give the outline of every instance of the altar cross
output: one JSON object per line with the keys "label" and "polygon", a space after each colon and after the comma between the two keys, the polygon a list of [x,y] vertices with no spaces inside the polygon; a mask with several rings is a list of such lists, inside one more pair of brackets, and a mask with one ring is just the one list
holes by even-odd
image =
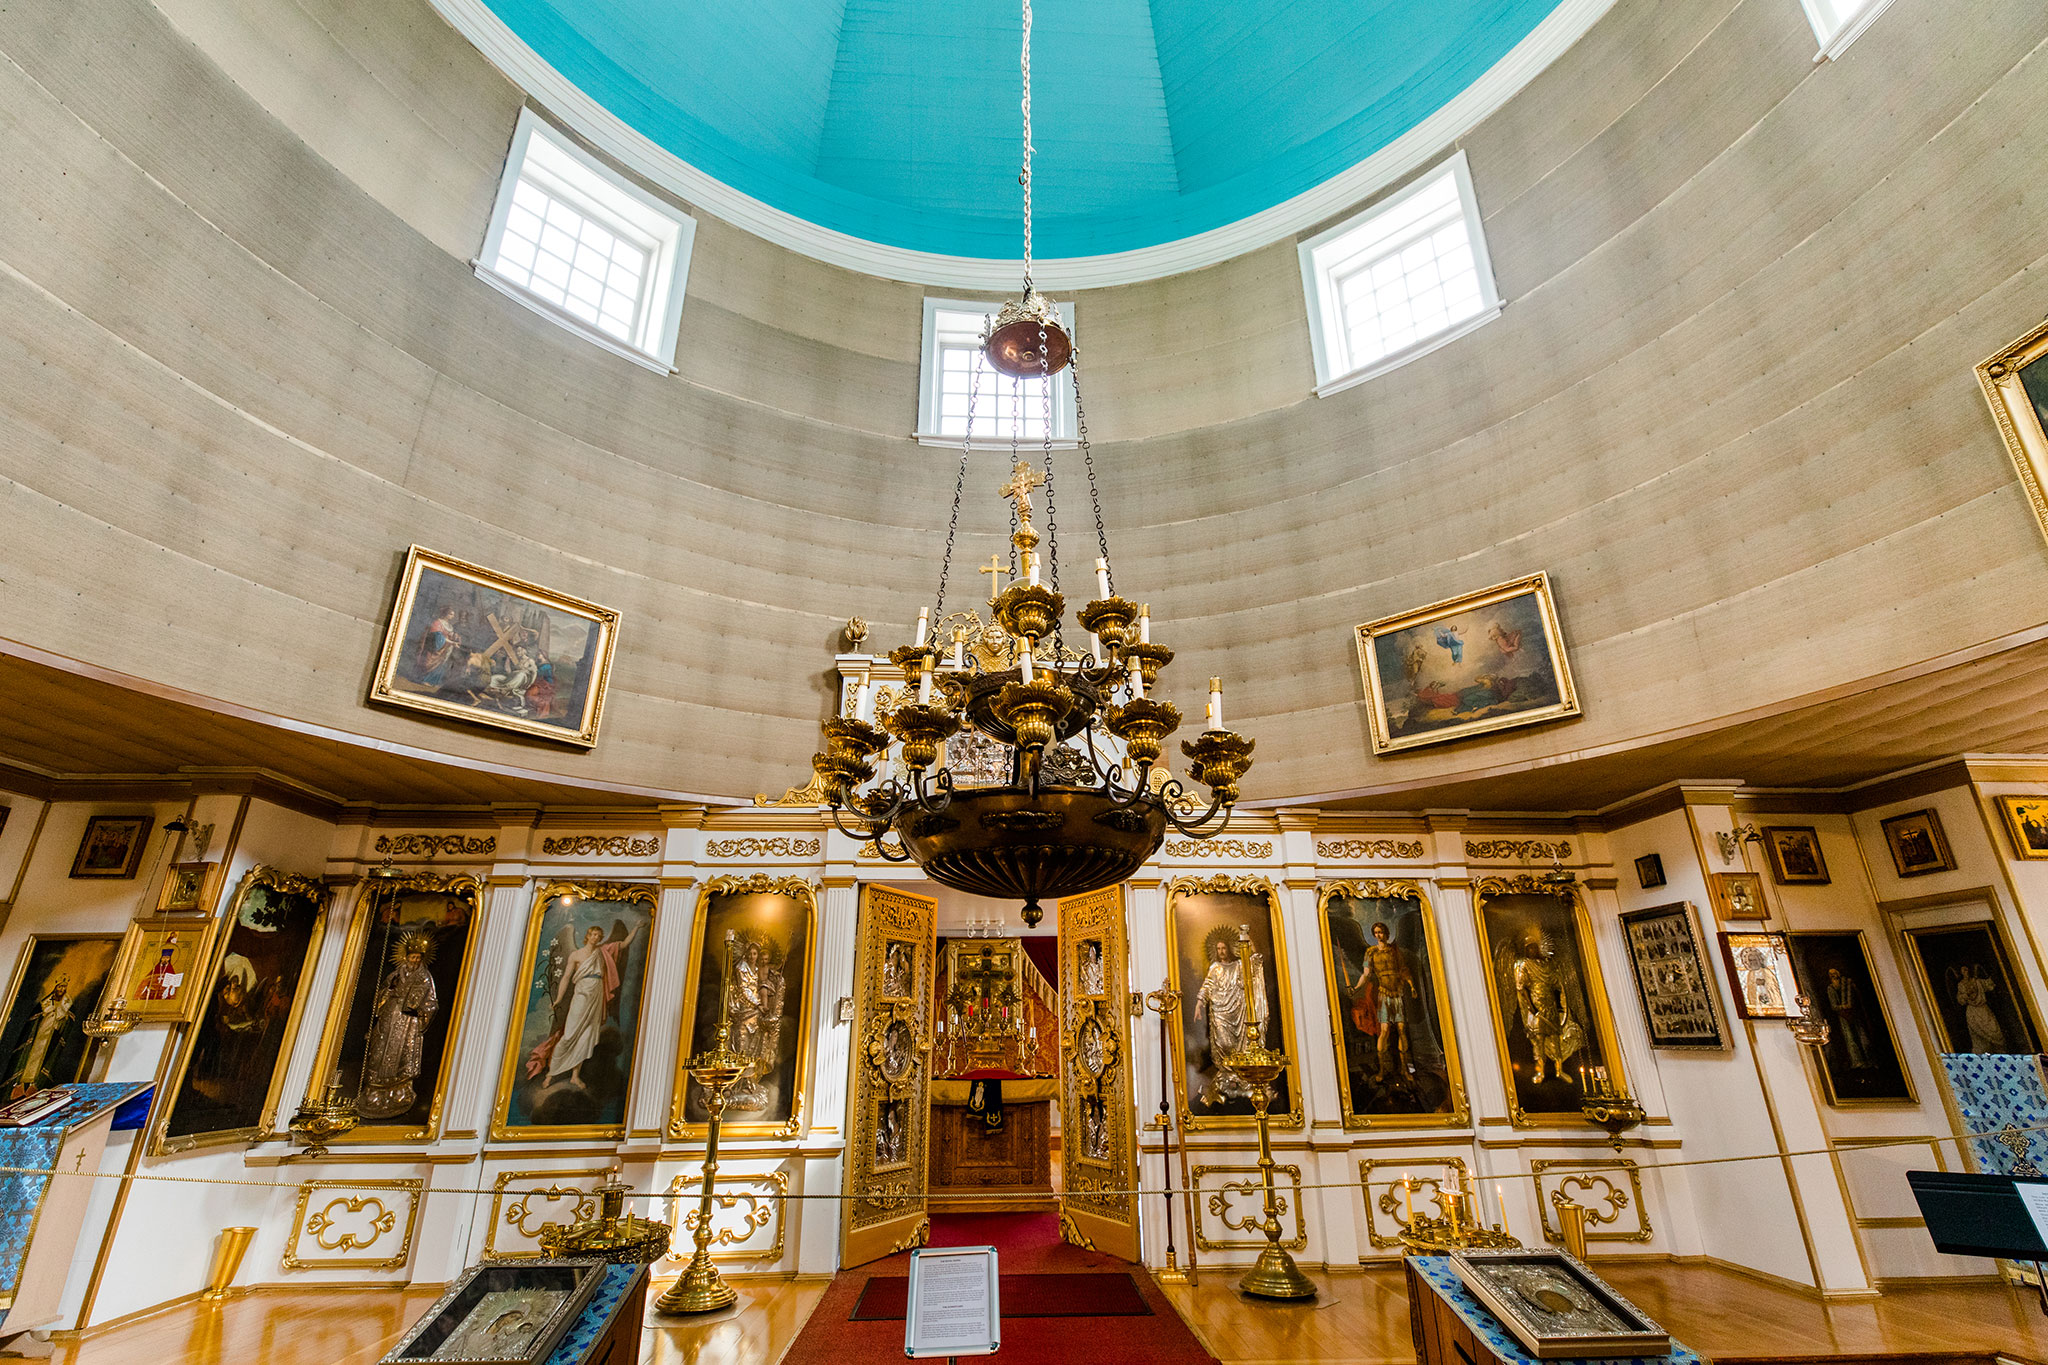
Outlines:
{"label": "altar cross", "polygon": [[1008,567],[1000,555],[992,554],[990,564],[977,569],[977,573],[992,575],[990,601],[992,605],[1002,593],[1002,578],[1008,571]]}
{"label": "altar cross", "polygon": [[1033,489],[1046,483],[1045,476],[1033,469],[1027,460],[1019,459],[1013,469],[1011,479],[997,490],[1000,496],[1014,499],[1020,523],[1029,524],[1032,516],[1031,494]]}
{"label": "altar cross", "polygon": [[2009,1120],[1993,1141],[2008,1148],[2014,1158],[2014,1165],[2010,1175],[2036,1177],[2041,1173],[2030,1159],[2031,1143],[2030,1135]]}

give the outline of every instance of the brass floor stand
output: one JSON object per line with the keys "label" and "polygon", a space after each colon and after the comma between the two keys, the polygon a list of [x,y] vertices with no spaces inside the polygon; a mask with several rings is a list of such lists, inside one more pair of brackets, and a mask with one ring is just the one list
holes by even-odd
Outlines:
{"label": "brass floor stand", "polygon": [[693,1235],[694,1253],[680,1278],[656,1300],[656,1311],[667,1314],[695,1314],[720,1310],[736,1303],[737,1293],[723,1281],[711,1259],[713,1200],[721,1119],[729,1090],[756,1065],[752,1059],[730,1049],[729,981],[732,946],[730,933],[727,942],[726,987],[722,992],[719,1029],[713,1050],[689,1058],[687,1073],[705,1092],[708,1126],[699,1209]]}

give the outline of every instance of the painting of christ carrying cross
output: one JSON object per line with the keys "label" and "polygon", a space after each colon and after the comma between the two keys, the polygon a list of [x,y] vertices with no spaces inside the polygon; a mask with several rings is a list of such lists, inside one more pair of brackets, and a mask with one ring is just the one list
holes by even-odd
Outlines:
{"label": "painting of christ carrying cross", "polygon": [[408,553],[372,691],[371,700],[589,747],[595,740],[618,620],[616,611],[415,546]]}

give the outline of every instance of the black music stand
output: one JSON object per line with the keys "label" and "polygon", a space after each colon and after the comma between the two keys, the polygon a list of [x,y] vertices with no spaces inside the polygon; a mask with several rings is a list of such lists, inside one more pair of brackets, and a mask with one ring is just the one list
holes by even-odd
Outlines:
{"label": "black music stand", "polygon": [[[1907,1177],[1937,1251],[1951,1255],[1988,1257],[2026,1262],[2034,1266],[2044,1315],[2048,1315],[2048,1273],[2043,1273],[2042,1262],[2048,1255],[2048,1236],[2044,1236],[2044,1219],[2048,1219],[2048,1178],[1987,1174],[1909,1171]],[[2037,1192],[2039,1218],[2022,1193],[2022,1186]]]}

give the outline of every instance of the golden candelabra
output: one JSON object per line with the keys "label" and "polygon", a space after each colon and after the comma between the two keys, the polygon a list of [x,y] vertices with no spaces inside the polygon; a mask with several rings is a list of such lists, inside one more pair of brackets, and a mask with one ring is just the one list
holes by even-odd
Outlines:
{"label": "golden candelabra", "polygon": [[1800,1011],[1798,1016],[1788,1018],[1788,1029],[1796,1041],[1805,1046],[1817,1049],[1825,1048],[1830,1039],[1832,1026],[1812,1009],[1810,996],[1802,993],[1795,997]]}
{"label": "golden candelabra", "polygon": [[1439,1212],[1436,1218],[1417,1214],[1413,1205],[1416,1182],[1405,1177],[1401,1182],[1406,1200],[1406,1223],[1399,1237],[1408,1253],[1434,1255],[1469,1249],[1519,1249],[1523,1244],[1507,1231],[1504,1204],[1499,1210],[1499,1220],[1489,1226],[1478,1210],[1477,1191],[1469,1172],[1459,1169],[1452,1187],[1446,1189],[1439,1181],[1435,1194]]}
{"label": "golden candelabra", "polygon": [[1605,1066],[1589,1069],[1581,1068],[1581,1112],[1587,1120],[1608,1133],[1610,1143],[1616,1151],[1622,1150],[1621,1134],[1643,1123],[1645,1111],[1632,1094],[1613,1085]]}
{"label": "golden candelabra", "polygon": [[569,1225],[543,1224],[537,1237],[544,1256],[553,1259],[592,1259],[615,1263],[650,1264],[666,1253],[673,1232],[669,1224],[623,1212],[631,1190],[614,1169],[612,1178],[597,1188],[599,1216]]}
{"label": "golden candelabra", "polygon": [[127,1007],[126,998],[118,996],[85,1019],[80,1026],[84,1033],[98,1041],[124,1035],[134,1029],[140,1021],[139,1016]]}
{"label": "golden candelabra", "polygon": [[[1169,1099],[1171,1080],[1167,1035],[1170,1019],[1180,1010],[1181,1000],[1167,982],[1145,995],[1142,1001],[1160,1017],[1161,1096],[1157,1113],[1146,1127],[1161,1133],[1163,1171],[1167,1152],[1172,1149],[1178,1153],[1183,1193],[1188,1209],[1187,1217],[1192,1235],[1193,1209],[1185,1140],[1174,1141],[1175,1122]],[[1166,1176],[1165,1209],[1166,1264],[1156,1275],[1161,1284],[1190,1285],[1196,1283],[1195,1249],[1191,1240],[1188,1250],[1188,1267],[1184,1270],[1177,1265],[1174,1237],[1173,1200],[1170,1171]]]}
{"label": "golden candelabra", "polygon": [[289,1131],[303,1139],[307,1145],[303,1154],[308,1157],[324,1156],[331,1141],[355,1129],[361,1123],[355,1100],[343,1095],[338,1073],[331,1079],[321,1099],[308,1098],[290,1120]]}
{"label": "golden candelabra", "polygon": [[1281,1244],[1281,1227],[1270,1137],[1269,1111],[1273,1083],[1288,1068],[1286,1055],[1263,1045],[1264,1020],[1254,1008],[1254,955],[1247,927],[1239,925],[1237,950],[1244,998],[1244,1032],[1242,1047],[1220,1063],[1249,1089],[1257,1124],[1258,1161],[1263,1193],[1261,1230],[1268,1242],[1251,1270],[1238,1281],[1241,1292],[1263,1298],[1294,1299],[1314,1297],[1318,1291]]}
{"label": "golden candelabra", "polygon": [[694,1253],[681,1276],[656,1302],[656,1310],[668,1314],[689,1314],[716,1311],[736,1302],[736,1292],[722,1280],[711,1258],[714,1185],[718,1168],[717,1154],[722,1115],[730,1089],[758,1065],[755,1060],[730,1048],[730,978],[735,936],[728,931],[721,987],[718,1030],[713,1049],[691,1057],[685,1066],[690,1078],[704,1089],[708,1123],[699,1208],[693,1235]]}

